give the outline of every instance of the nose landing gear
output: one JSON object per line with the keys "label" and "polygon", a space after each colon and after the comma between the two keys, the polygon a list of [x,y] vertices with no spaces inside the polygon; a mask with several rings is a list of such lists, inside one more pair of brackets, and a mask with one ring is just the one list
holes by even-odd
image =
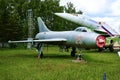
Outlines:
{"label": "nose landing gear", "polygon": [[71,56],[74,57],[75,57],[76,49],[75,47],[72,47]]}

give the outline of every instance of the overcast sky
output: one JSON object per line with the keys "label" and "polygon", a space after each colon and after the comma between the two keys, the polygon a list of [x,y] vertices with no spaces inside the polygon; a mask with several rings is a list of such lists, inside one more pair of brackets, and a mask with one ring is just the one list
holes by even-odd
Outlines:
{"label": "overcast sky", "polygon": [[105,22],[115,29],[119,30],[118,29],[118,26],[120,26],[120,0],[60,0],[60,5],[64,5],[62,6],[66,5],[67,2],[71,2],[73,3],[75,8],[77,9],[75,10],[82,10],[85,15],[87,15],[93,19],[97,21],[103,21]]}

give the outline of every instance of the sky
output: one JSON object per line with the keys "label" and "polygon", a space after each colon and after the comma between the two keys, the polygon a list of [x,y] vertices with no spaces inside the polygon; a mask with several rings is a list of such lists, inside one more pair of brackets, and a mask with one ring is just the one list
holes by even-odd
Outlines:
{"label": "sky", "polygon": [[91,19],[98,21],[106,22],[107,24],[119,32],[120,32],[118,29],[119,29],[120,25],[120,0],[60,0],[60,5],[65,6],[67,2],[72,2],[77,11],[79,10],[83,11],[84,14],[90,17],[91,17]]}

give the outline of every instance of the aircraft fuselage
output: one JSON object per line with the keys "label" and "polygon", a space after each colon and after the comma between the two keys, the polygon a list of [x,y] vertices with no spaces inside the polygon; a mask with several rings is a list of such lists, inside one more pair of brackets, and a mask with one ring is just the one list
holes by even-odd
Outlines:
{"label": "aircraft fuselage", "polygon": [[[105,37],[103,40],[103,36],[100,35],[95,33],[89,32],[85,33],[87,32],[83,32],[71,31],[67,31],[57,32],[52,31],[48,32],[41,32],[36,35],[36,39],[48,39],[57,38],[55,39],[59,38],[57,39],[61,38],[66,39],[66,43],[65,41],[64,45],[73,46],[75,46],[81,48],[94,48],[103,47],[105,44]],[[102,43],[101,41],[102,39]],[[55,44],[57,44],[56,42]],[[61,45],[63,45],[62,43]]]}

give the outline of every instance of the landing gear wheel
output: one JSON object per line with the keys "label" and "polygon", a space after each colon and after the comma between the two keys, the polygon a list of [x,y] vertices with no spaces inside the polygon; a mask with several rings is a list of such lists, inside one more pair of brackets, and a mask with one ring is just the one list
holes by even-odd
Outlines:
{"label": "landing gear wheel", "polygon": [[75,57],[76,49],[76,47],[72,47],[71,56],[74,57]]}
{"label": "landing gear wheel", "polygon": [[43,58],[43,52],[41,52],[40,57],[41,58]]}
{"label": "landing gear wheel", "polygon": [[111,47],[109,47],[110,52],[113,52],[114,50],[112,45]]}
{"label": "landing gear wheel", "polygon": [[102,52],[103,50],[103,48],[98,48],[98,52]]}
{"label": "landing gear wheel", "polygon": [[114,51],[113,44],[114,46],[114,42],[111,38],[110,43],[109,49],[111,53],[112,52]]}
{"label": "landing gear wheel", "polygon": [[39,53],[41,54],[38,54],[38,58],[43,58],[43,52]]}
{"label": "landing gear wheel", "polygon": [[71,56],[74,57],[75,57],[75,51],[71,51]]}

